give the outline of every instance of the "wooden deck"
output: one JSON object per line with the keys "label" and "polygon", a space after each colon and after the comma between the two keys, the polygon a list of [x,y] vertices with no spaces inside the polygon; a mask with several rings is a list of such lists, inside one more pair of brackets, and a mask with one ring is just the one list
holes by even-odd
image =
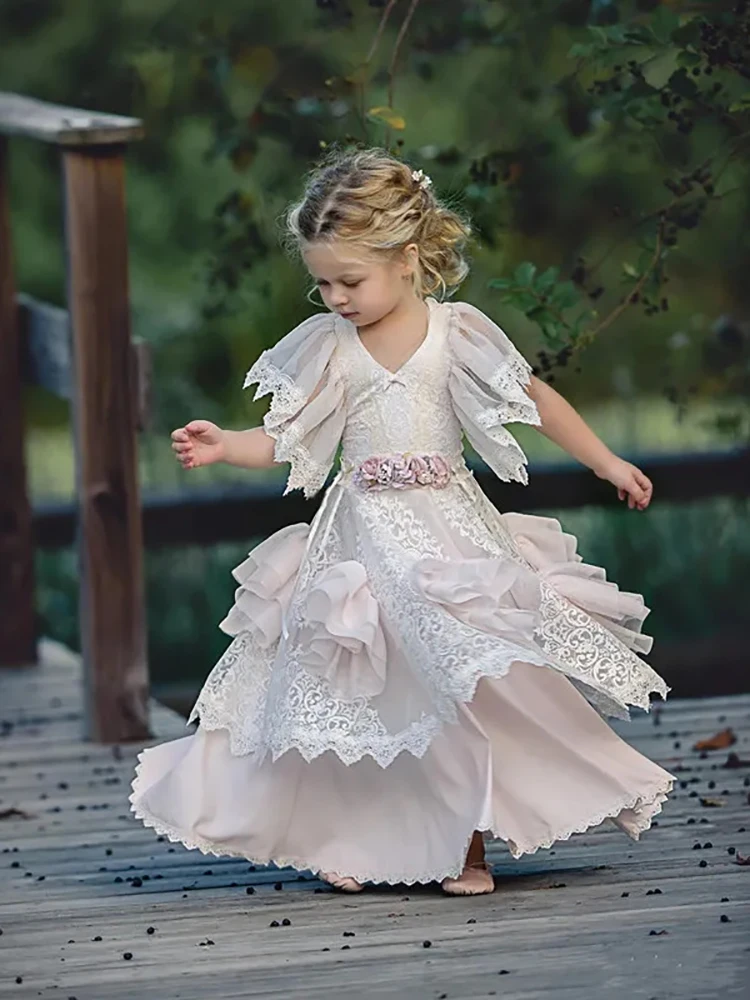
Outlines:
{"label": "wooden deck", "polygon": [[[748,998],[750,994],[750,867],[737,864],[737,855],[750,856],[750,766],[725,767],[729,756],[750,761],[750,695],[699,700],[669,699],[659,716],[640,714],[630,723],[612,722],[619,733],[682,779],[653,828],[636,844],[609,823],[515,862],[500,841],[491,848],[498,886],[494,895],[468,899],[445,898],[437,887],[370,889],[355,897],[332,893],[313,878],[288,870],[253,869],[245,862],[206,856],[163,841],[133,818],[127,803],[138,745],[102,746],[82,741],[81,667],[78,658],[47,642],[40,667],[0,671],[0,998],[55,998],[83,1000],[199,1000],[233,998],[466,1000],[491,996],[523,1000],[553,995],[555,1000]],[[183,717],[152,704],[153,743],[188,734]],[[730,726],[738,738],[731,748],[698,753],[692,744]]]}

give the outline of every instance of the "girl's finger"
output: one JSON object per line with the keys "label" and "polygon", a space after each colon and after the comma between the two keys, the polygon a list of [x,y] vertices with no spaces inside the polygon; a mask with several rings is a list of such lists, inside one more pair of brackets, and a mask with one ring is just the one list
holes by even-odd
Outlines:
{"label": "girl's finger", "polygon": [[204,420],[193,420],[186,426],[186,430],[190,433],[195,434],[200,434],[209,428],[210,424]]}
{"label": "girl's finger", "polygon": [[174,430],[171,435],[172,441],[187,441],[189,437],[187,432],[185,428],[180,428]]}

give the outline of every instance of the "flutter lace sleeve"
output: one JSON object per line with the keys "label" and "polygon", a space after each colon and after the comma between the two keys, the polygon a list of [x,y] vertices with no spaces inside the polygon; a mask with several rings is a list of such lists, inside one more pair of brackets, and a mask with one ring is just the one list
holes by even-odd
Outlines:
{"label": "flutter lace sleeve", "polygon": [[488,316],[468,303],[452,303],[448,338],[453,357],[449,380],[449,387],[454,410],[469,442],[501,480],[527,483],[526,456],[504,424],[518,422],[540,426],[541,422],[536,405],[526,392],[532,373],[531,366],[515,347],[505,333]]}
{"label": "flutter lace sleeve", "polygon": [[263,419],[263,427],[267,434],[275,439],[274,458],[277,462],[290,462],[291,466],[284,494],[301,487],[307,498],[313,496],[323,485],[332,466],[345,424],[344,387],[333,360],[336,343],[333,314],[318,314],[307,319],[259,356],[245,376],[244,389],[257,382],[254,400],[270,392],[272,396],[269,408]]}

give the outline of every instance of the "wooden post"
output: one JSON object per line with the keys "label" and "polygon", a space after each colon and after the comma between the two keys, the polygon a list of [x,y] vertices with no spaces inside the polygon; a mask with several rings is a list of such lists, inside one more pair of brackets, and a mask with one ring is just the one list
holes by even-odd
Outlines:
{"label": "wooden post", "polygon": [[137,473],[134,369],[130,338],[123,145],[63,148],[69,304],[75,377],[74,407],[81,580],[81,643],[84,656],[89,737],[100,742],[148,739],[148,680],[143,588],[142,531]]}
{"label": "wooden post", "polygon": [[34,583],[32,517],[27,491],[24,451],[24,426],[20,358],[20,347],[10,223],[7,142],[0,134],[0,610],[0,665],[8,667],[36,662],[36,646],[34,630]]}

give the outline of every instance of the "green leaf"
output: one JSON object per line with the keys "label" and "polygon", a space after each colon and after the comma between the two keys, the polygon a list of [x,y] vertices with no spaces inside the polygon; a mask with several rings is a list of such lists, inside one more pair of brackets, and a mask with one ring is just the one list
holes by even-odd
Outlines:
{"label": "green leaf", "polygon": [[679,15],[675,12],[664,6],[659,6],[654,12],[650,20],[650,28],[655,38],[664,45],[671,39],[671,34],[680,27],[680,22]]}
{"label": "green leaf", "polygon": [[592,56],[596,48],[595,44],[587,43],[574,43],[567,52],[567,58],[582,58],[587,59]]}
{"label": "green leaf", "polygon": [[404,117],[392,108],[385,106],[378,106],[368,110],[367,117],[371,120],[383,123],[392,128],[398,130],[402,130],[407,126]]}
{"label": "green leaf", "polygon": [[732,103],[728,108],[728,112],[741,112],[750,109],[750,92],[746,93],[740,99]]}
{"label": "green leaf", "polygon": [[551,266],[538,277],[535,283],[536,290],[543,293],[551,289],[557,280],[559,275],[559,268]]}
{"label": "green leaf", "polygon": [[536,270],[536,265],[529,261],[520,263],[515,270],[513,275],[517,284],[521,286],[527,287],[532,284]]}
{"label": "green leaf", "polygon": [[515,291],[508,296],[508,301],[524,313],[536,307],[538,303],[536,296],[529,292],[523,291]]}
{"label": "green leaf", "polygon": [[668,84],[674,92],[684,97],[693,98],[698,91],[698,88],[692,76],[688,76],[687,69],[683,67],[673,72],[668,80]]}
{"label": "green leaf", "polygon": [[684,67],[690,70],[702,62],[702,57],[700,54],[686,50],[678,52],[677,61],[678,66]]}
{"label": "green leaf", "polygon": [[557,285],[552,296],[552,300],[555,306],[559,309],[563,309],[568,308],[578,303],[580,298],[580,293],[576,285],[569,281]]}

